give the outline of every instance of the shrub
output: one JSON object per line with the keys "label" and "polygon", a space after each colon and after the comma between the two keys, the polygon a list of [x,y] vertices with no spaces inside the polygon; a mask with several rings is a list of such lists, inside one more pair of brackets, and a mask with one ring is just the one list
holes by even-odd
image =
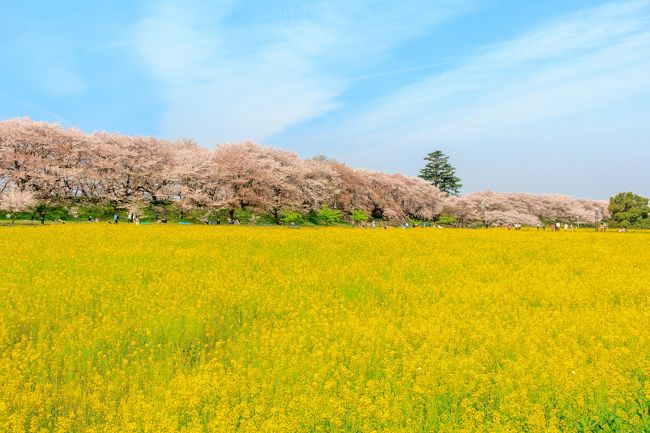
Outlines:
{"label": "shrub", "polygon": [[436,222],[441,225],[452,225],[456,224],[456,219],[454,216],[448,215],[441,215],[437,220]]}
{"label": "shrub", "polygon": [[299,224],[303,222],[303,218],[301,214],[297,212],[293,211],[285,211],[281,219],[285,224]]}
{"label": "shrub", "polygon": [[351,217],[352,221],[356,224],[365,222],[367,221],[369,216],[368,213],[363,210],[353,210],[351,213]]}
{"label": "shrub", "polygon": [[340,210],[330,208],[329,206],[325,205],[318,211],[317,215],[319,221],[324,223],[327,225],[333,224],[341,221],[342,214]]}

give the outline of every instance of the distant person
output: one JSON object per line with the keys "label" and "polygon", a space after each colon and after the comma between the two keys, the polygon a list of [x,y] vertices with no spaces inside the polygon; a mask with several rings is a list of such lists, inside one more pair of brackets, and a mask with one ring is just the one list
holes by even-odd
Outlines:
{"label": "distant person", "polygon": [[118,224],[119,216],[117,213],[115,213],[113,218],[114,224]]}
{"label": "distant person", "polygon": [[131,213],[129,213],[127,217],[127,221],[129,224],[133,222],[133,214]]}
{"label": "distant person", "polygon": [[41,214],[40,219],[41,225],[44,225],[45,219],[45,215],[43,214]]}

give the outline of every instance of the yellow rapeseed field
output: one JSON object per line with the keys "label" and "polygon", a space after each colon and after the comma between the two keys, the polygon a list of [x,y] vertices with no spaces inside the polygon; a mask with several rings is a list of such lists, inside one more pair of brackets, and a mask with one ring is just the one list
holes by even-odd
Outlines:
{"label": "yellow rapeseed field", "polygon": [[306,229],[193,226],[78,225],[0,228],[0,432],[463,432],[650,431],[650,233],[539,232],[535,231],[424,229]]}

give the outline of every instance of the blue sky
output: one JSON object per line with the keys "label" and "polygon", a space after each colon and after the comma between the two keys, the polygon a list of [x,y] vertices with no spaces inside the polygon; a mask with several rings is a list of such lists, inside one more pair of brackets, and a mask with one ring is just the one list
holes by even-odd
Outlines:
{"label": "blue sky", "polygon": [[27,116],[89,131],[100,130],[174,138],[193,137],[205,146],[248,139],[295,151],[304,157],[327,154],[353,166],[416,175],[426,153],[439,148],[450,156],[464,182],[464,192],[487,190],[564,193],[587,198],[604,198],[627,189],[650,196],[650,1],[544,1],[430,0],[230,1],[148,1],[118,2],[69,0],[65,2],[27,1],[5,3],[0,18],[0,118]]}

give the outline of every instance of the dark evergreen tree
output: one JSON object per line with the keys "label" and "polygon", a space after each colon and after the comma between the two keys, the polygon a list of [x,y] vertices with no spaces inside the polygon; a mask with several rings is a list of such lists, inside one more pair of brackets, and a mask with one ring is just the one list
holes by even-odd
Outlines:
{"label": "dark evergreen tree", "polygon": [[449,158],[440,151],[435,151],[427,155],[424,159],[427,162],[425,166],[420,172],[419,177],[429,182],[440,190],[450,195],[458,195],[462,186],[460,178],[455,175],[455,168],[448,162]]}
{"label": "dark evergreen tree", "polygon": [[619,226],[624,227],[634,226],[639,224],[648,219],[650,209],[648,205],[649,199],[630,192],[622,192],[611,198],[610,197],[609,210],[611,215],[611,219]]}

